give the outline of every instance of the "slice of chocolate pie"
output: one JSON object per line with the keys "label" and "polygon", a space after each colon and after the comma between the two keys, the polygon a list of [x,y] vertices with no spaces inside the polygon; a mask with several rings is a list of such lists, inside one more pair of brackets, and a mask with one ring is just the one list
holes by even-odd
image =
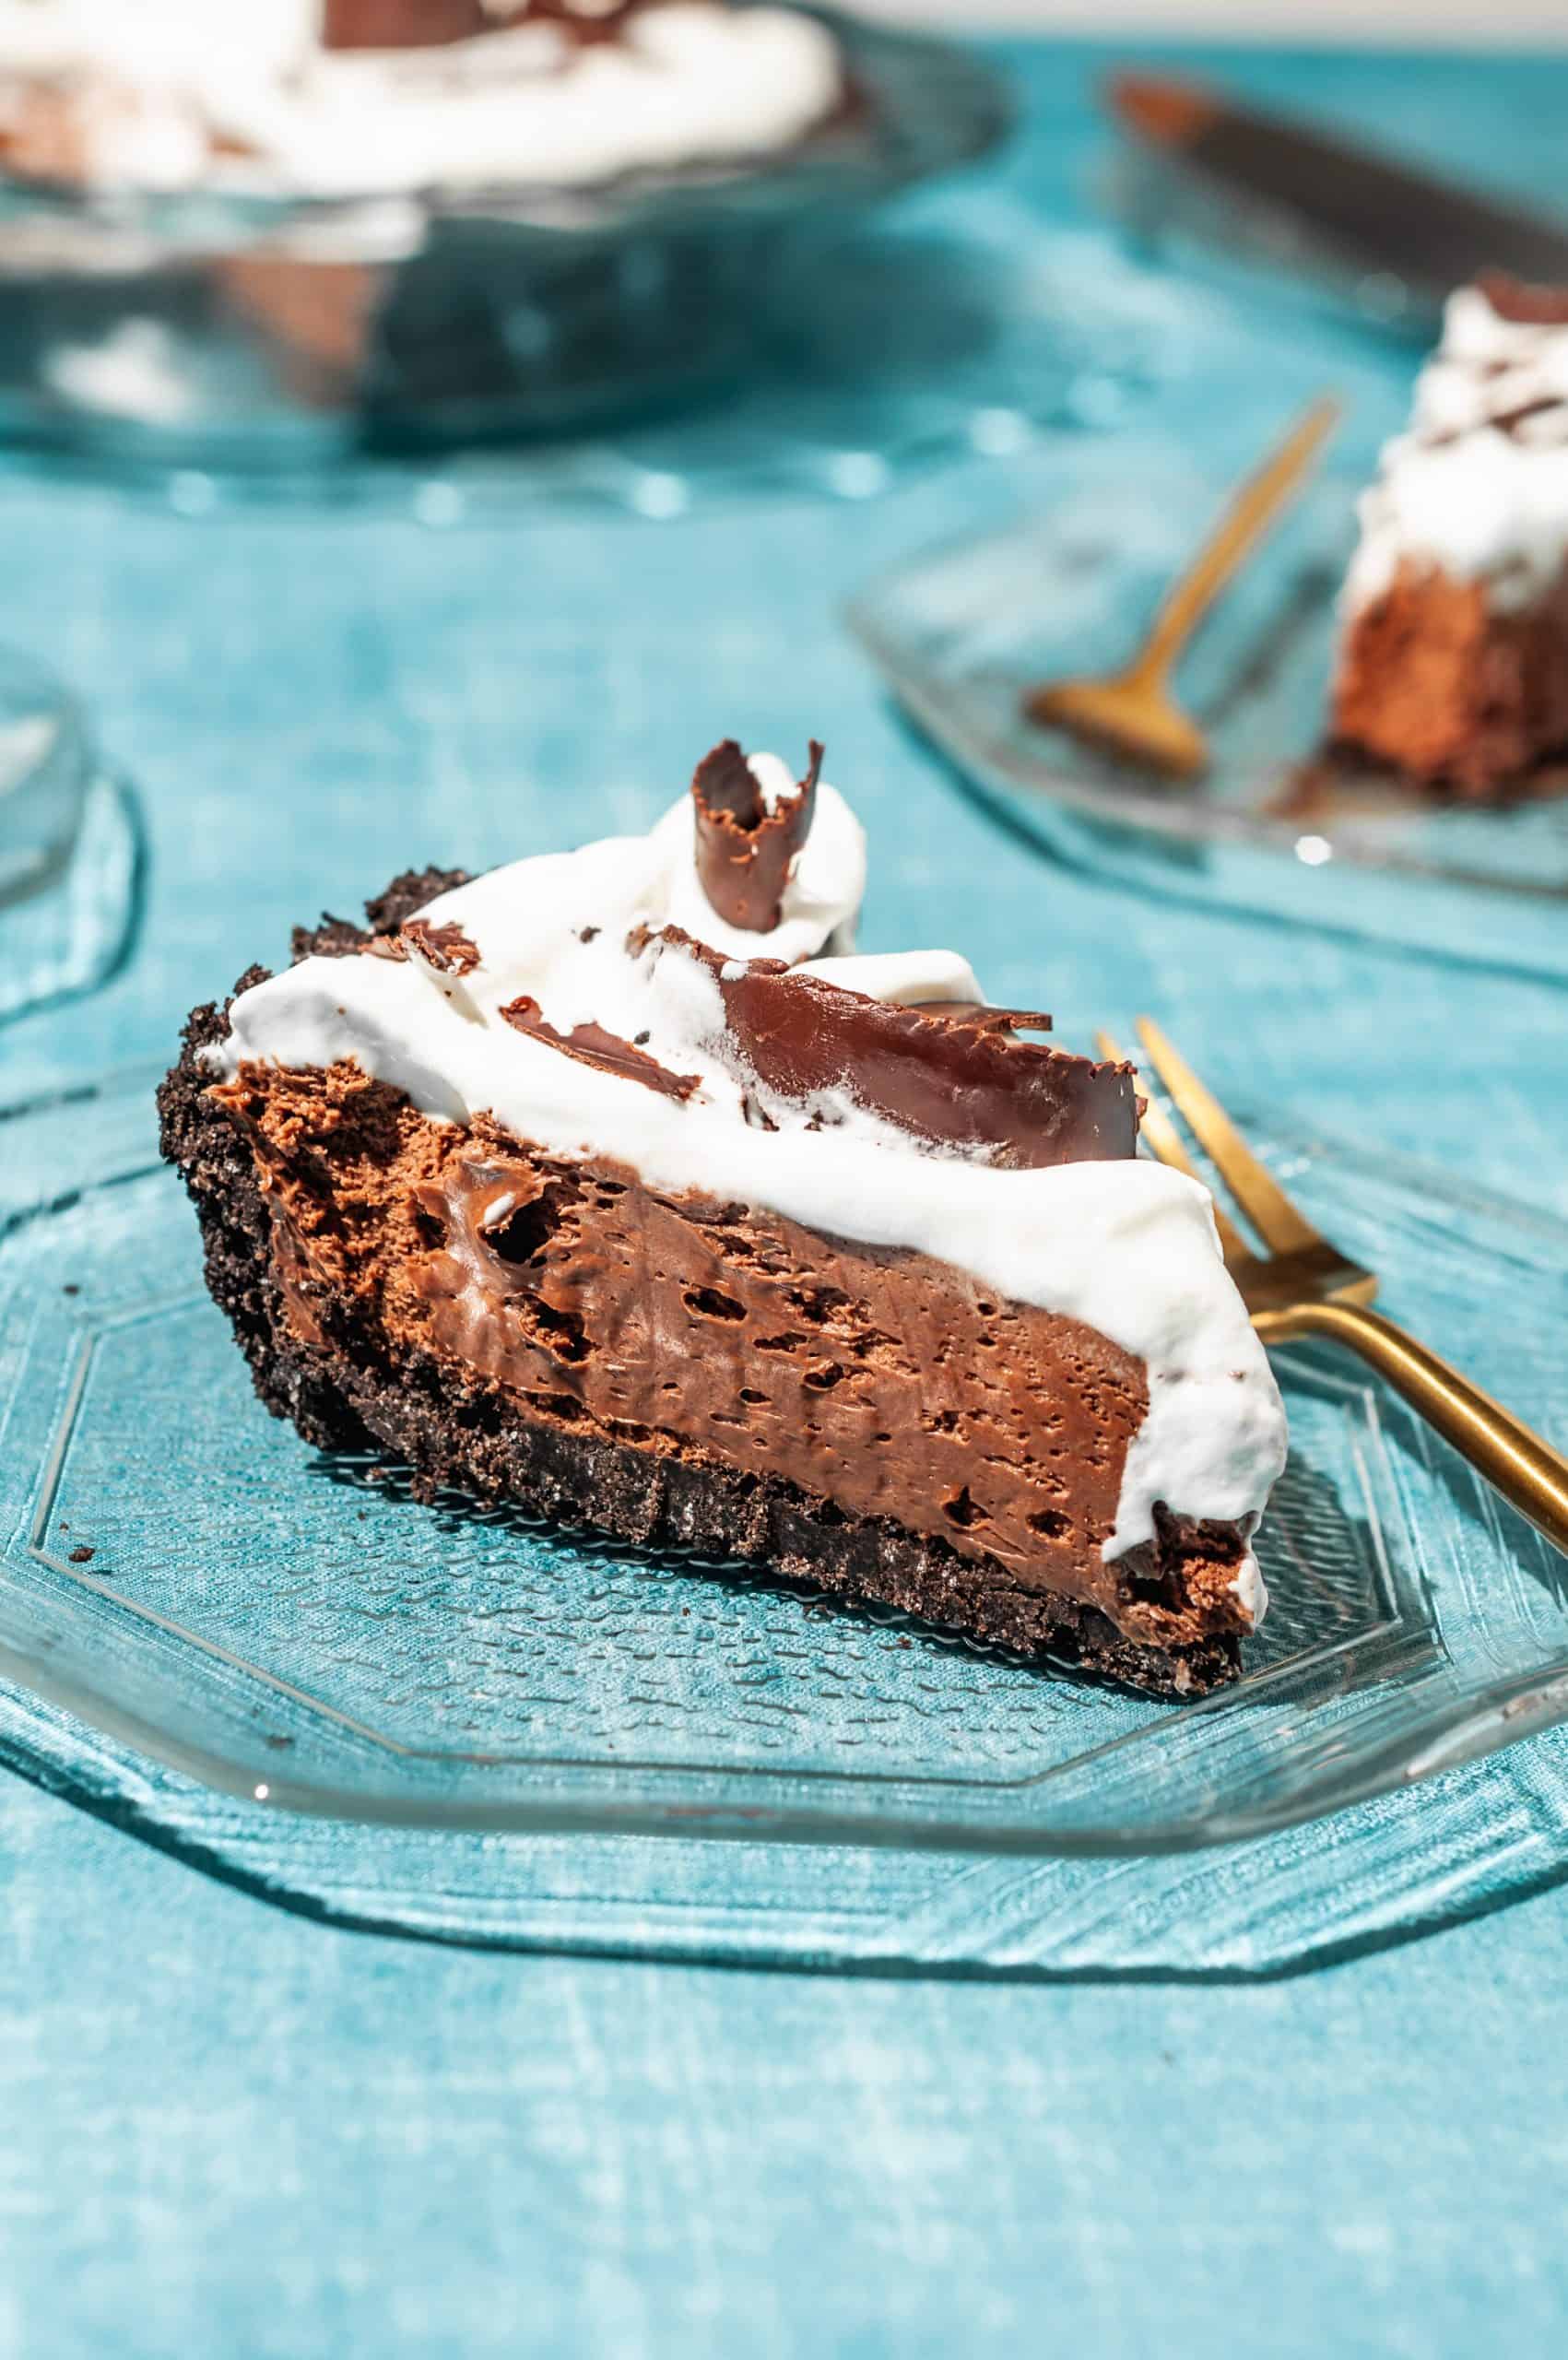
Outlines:
{"label": "slice of chocolate pie", "polygon": [[654,830],[481,876],[406,875],[369,907],[365,930],[332,918],[300,937],[286,973],[251,969],[226,1009],[198,1009],[161,1095],[164,1150],[183,1174],[204,1226],[208,1283],[250,1360],[263,1401],[321,1446],[381,1446],[409,1465],[423,1493],[452,1488],[642,1543],[769,1563],[849,1599],[886,1601],[984,1639],[1055,1656],[1155,1691],[1194,1693],[1231,1676],[1265,1601],[1249,1540],[1284,1456],[1283,1410],[1267,1363],[1219,1255],[1208,1198],[1196,1184],[1135,1153],[1138,1109],[1131,1068],[1074,1056],[1042,1039],[1048,1017],[985,1005],[968,964],[949,952],[852,955],[866,858],[861,830],[812,757],[804,776],[722,745]]}
{"label": "slice of chocolate pie", "polygon": [[1497,801],[1518,790],[1535,766],[1568,753],[1568,288],[1532,288],[1494,274],[1450,297],[1441,346],[1420,374],[1410,428],[1384,451],[1378,479],[1361,501],[1361,537],[1343,593],[1344,626],[1333,697],[1333,735],[1341,745],[1424,785],[1472,802]]}

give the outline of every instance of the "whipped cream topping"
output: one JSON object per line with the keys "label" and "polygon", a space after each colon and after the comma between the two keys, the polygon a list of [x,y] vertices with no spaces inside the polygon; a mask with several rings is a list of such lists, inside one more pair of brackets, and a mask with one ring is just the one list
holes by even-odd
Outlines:
{"label": "whipped cream topping", "polygon": [[[581,187],[645,171],[765,153],[792,145],[833,110],[843,90],[838,46],[822,25],[784,6],[731,7],[713,0],[667,0],[630,16],[611,41],[577,47],[557,24],[525,21],[464,41],[416,50],[324,52],[315,0],[255,0],[227,9],[216,37],[212,0],[0,0],[0,81],[48,77],[113,88],[114,107],[82,105],[72,123],[88,180],[175,189],[201,181],[342,196],[496,185]],[[213,159],[212,139],[249,153]]]}
{"label": "whipped cream topping", "polygon": [[1550,585],[1568,560],[1568,323],[1510,319],[1498,312],[1480,287],[1461,289],[1447,302],[1441,345],[1418,379],[1410,429],[1385,447],[1378,479],[1360,502],[1361,540],[1345,584],[1344,606],[1352,613],[1387,592],[1402,562],[1485,584],[1488,603],[1503,612],[1530,604]]}
{"label": "whipped cream topping", "polygon": [[[235,998],[228,1040],[208,1054],[215,1073],[230,1079],[247,1062],[321,1069],[343,1058],[402,1092],[427,1116],[461,1125],[486,1112],[516,1136],[559,1156],[626,1162],[656,1189],[696,1190],[774,1212],[831,1234],[930,1255],[1008,1297],[1085,1322],[1147,1364],[1149,1411],[1128,1453],[1107,1560],[1153,1538],[1155,1503],[1195,1517],[1256,1522],[1285,1457],[1285,1417],[1270,1369],[1220,1257],[1208,1193],[1186,1177],[1144,1158],[1008,1171],[917,1139],[835,1091],[809,1104],[769,1103],[776,1129],[755,1127],[723,1042],[725,1012],[716,979],[694,961],[628,948],[634,928],[678,926],[728,957],[806,962],[828,980],[889,1001],[979,997],[968,962],[946,950],[858,958],[849,950],[865,879],[865,838],[843,797],[824,783],[772,933],[742,935],[711,911],[696,880],[692,801],[684,796],[646,836],[604,840],[570,854],[520,860],[436,898],[420,914],[430,926],[455,926],[478,954],[459,974],[411,950],[407,960],[311,957]],[[572,1057],[507,1023],[499,1011],[525,994],[558,1034],[594,1022],[699,1086],[684,1102]],[[1244,1610],[1259,1618],[1265,1593],[1250,1555],[1233,1586]],[[793,774],[761,756],[753,760],[764,792]]]}

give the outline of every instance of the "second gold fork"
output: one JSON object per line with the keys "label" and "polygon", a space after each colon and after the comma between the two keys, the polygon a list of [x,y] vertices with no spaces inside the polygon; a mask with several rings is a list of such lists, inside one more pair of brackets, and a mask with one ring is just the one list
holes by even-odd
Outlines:
{"label": "second gold fork", "polygon": [[[1376,1274],[1351,1260],[1313,1226],[1248,1146],[1225,1110],[1157,1025],[1144,1017],[1137,1026],[1149,1063],[1261,1243],[1255,1248],[1221,1205],[1215,1206],[1221,1249],[1257,1331],[1267,1344],[1318,1336],[1348,1347],[1368,1363],[1508,1502],[1557,1548],[1568,1553],[1568,1459],[1430,1348],[1370,1306],[1378,1286]],[[1203,1181],[1173,1122],[1152,1100],[1143,1115],[1142,1134],[1158,1160]],[[1120,1059],[1123,1053],[1102,1032],[1102,1054]]]}

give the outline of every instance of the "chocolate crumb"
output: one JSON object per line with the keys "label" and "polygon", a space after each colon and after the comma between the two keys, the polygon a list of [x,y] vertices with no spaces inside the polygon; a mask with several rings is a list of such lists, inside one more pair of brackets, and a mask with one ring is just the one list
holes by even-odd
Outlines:
{"label": "chocolate crumb", "polygon": [[69,1553],[69,1562],[76,1564],[85,1564],[90,1562],[96,1554],[95,1549],[88,1544],[75,1547]]}
{"label": "chocolate crumb", "polygon": [[62,1288],[62,1292],[65,1295],[74,1297],[80,1293],[79,1284],[73,1282],[65,1282]]}

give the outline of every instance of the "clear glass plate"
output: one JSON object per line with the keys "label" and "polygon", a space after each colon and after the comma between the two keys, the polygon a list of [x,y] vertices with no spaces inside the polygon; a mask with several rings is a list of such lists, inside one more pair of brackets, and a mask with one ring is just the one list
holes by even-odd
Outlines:
{"label": "clear glass plate", "polygon": [[78,829],[63,860],[52,867],[36,891],[0,906],[0,1025],[48,1005],[94,990],[108,981],[129,955],[136,938],[143,909],[147,851],[141,813],[135,793],[123,778],[99,770],[87,783]]}
{"label": "clear glass plate", "polygon": [[0,646],[0,1025],[45,1003],[91,989],[111,974],[130,948],[139,915],[143,847],[136,800],[126,784],[103,769],[75,697],[45,668],[22,651]]}
{"label": "clear glass plate", "polygon": [[[1170,894],[1395,940],[1439,953],[1568,977],[1568,772],[1504,809],[1477,809],[1419,796],[1373,776],[1328,778],[1313,759],[1324,731],[1336,629],[1335,598],[1353,547],[1356,479],[1330,476],[1316,481],[1219,604],[1179,668],[1179,693],[1213,739],[1213,771],[1197,785],[1170,785],[1025,718],[1023,693],[1046,680],[1111,670],[1133,654],[1165,589],[1199,546],[1231,488],[1163,448],[1152,455],[1088,449],[1072,485],[1047,513],[919,557],[872,584],[852,606],[851,625],[908,712],[973,785],[1043,851]],[[1468,889],[1457,912],[1452,886]]]}
{"label": "clear glass plate", "polygon": [[[1303,1351],[1279,1356],[1292,1426],[1292,1455],[1262,1540],[1275,1606],[1239,1686],[1187,1708],[1117,1693],[980,1648],[893,1615],[843,1612],[797,1587],[560,1535],[508,1516],[412,1504],[394,1469],[312,1453],[259,1410],[224,1323],[202,1292],[196,1228],[179,1184],[154,1162],[148,1075],[10,1114],[0,1126],[0,1671],[16,1683],[207,1786],[292,1811],[415,1828],[665,1834],[1019,1854],[1162,1852],[1253,1838],[1413,1781],[1568,1717],[1568,1567],[1356,1366]],[[1385,1273],[1388,1307],[1560,1440],[1568,1386],[1568,1229],[1508,1203],[1254,1116],[1270,1162],[1350,1250]]]}

